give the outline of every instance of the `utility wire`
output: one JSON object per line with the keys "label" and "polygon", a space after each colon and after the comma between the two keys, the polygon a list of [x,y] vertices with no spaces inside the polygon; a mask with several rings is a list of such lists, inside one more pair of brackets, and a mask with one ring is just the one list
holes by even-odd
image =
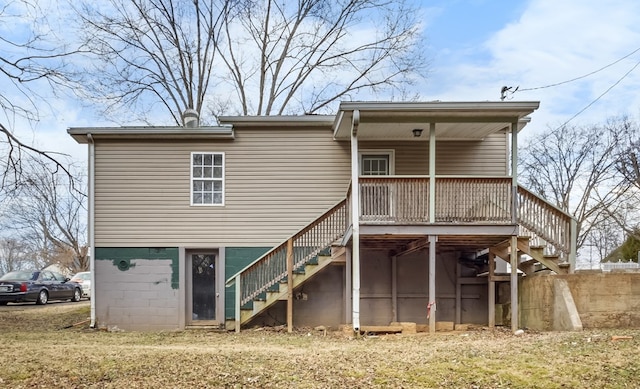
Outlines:
{"label": "utility wire", "polygon": [[[600,95],[581,110],[575,114],[561,125],[557,129],[561,128],[568,124],[572,120],[574,119],[585,111],[605,95],[621,82],[625,78],[639,66],[640,66],[640,60],[628,71],[620,78]],[[640,48],[637,50],[636,51],[640,50]]]}
{"label": "utility wire", "polygon": [[[528,91],[548,88],[557,86],[561,85],[582,79],[597,73],[614,65],[636,53],[640,51],[640,47],[630,53],[615,61],[603,67],[584,75],[565,81],[538,87],[528,88],[518,88],[517,91]],[[638,66],[637,64],[634,68]],[[511,92],[515,93],[516,91]],[[627,76],[625,75],[623,78]]]}

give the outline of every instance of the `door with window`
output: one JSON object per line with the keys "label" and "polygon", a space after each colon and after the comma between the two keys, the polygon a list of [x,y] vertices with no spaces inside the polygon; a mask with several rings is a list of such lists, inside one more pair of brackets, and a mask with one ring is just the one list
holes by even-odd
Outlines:
{"label": "door with window", "polygon": [[187,324],[194,325],[218,325],[221,321],[217,316],[218,304],[220,304],[216,281],[218,269],[217,253],[194,253],[187,253],[187,267],[186,271],[187,281]]}
{"label": "door with window", "polygon": [[361,183],[361,216],[363,220],[376,221],[384,221],[392,218],[392,186],[391,181],[382,177],[393,174],[393,166],[394,160],[392,151],[363,151],[360,155],[360,174],[362,178]]}

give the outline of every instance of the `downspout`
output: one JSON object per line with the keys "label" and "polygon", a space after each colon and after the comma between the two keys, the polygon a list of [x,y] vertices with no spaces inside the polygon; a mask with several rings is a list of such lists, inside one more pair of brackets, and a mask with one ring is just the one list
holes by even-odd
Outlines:
{"label": "downspout", "polygon": [[511,123],[511,162],[512,188],[512,223],[516,226],[514,234],[511,238],[510,263],[511,267],[510,282],[511,316],[511,326],[513,333],[519,328],[519,308],[518,285],[518,265],[519,259],[517,245],[517,238],[519,233],[518,218],[518,206],[517,189],[518,185],[517,174],[517,144],[518,120]]}
{"label": "downspout", "polygon": [[96,324],[96,297],[95,293],[96,289],[95,274],[95,234],[94,230],[95,208],[95,147],[94,140],[91,133],[87,133],[88,145],[88,217],[88,226],[87,226],[89,250],[91,283],[90,314],[90,328],[95,328]]}
{"label": "downspout", "polygon": [[352,116],[351,143],[351,171],[352,193],[352,199],[351,203],[352,209],[352,254],[351,258],[352,262],[352,323],[354,332],[360,332],[360,246],[359,223],[360,208],[359,201],[359,169],[357,133],[360,120],[359,110],[354,110]]}

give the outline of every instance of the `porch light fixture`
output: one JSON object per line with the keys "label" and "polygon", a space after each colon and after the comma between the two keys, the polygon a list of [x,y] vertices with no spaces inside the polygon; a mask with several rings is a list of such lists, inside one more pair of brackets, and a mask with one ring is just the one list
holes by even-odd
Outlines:
{"label": "porch light fixture", "polygon": [[412,132],[414,137],[420,137],[423,131],[423,129],[417,128],[415,129],[413,129]]}

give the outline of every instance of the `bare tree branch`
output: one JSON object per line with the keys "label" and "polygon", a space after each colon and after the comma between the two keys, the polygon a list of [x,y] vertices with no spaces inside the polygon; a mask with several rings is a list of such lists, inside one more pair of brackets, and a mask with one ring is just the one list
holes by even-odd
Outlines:
{"label": "bare tree branch", "polygon": [[201,113],[210,87],[215,55],[223,19],[227,12],[227,1],[111,0],[106,4],[83,3],[77,10],[83,24],[83,43],[93,52],[96,72],[89,73],[85,80],[87,96],[106,105],[105,113],[118,112],[123,109],[138,115],[138,119],[148,122],[156,119],[155,107],[160,104],[176,124],[181,124],[181,115],[188,107]]}
{"label": "bare tree branch", "polygon": [[529,139],[527,143],[521,145],[519,153],[520,157],[519,174],[523,183],[536,193],[549,200],[561,209],[571,214],[576,218],[578,226],[578,248],[583,247],[592,229],[596,228],[606,217],[607,213],[623,199],[627,189],[616,169],[616,151],[621,145],[622,135],[620,126],[613,121],[606,125],[595,125],[588,127],[564,127],[554,130],[550,130]]}

